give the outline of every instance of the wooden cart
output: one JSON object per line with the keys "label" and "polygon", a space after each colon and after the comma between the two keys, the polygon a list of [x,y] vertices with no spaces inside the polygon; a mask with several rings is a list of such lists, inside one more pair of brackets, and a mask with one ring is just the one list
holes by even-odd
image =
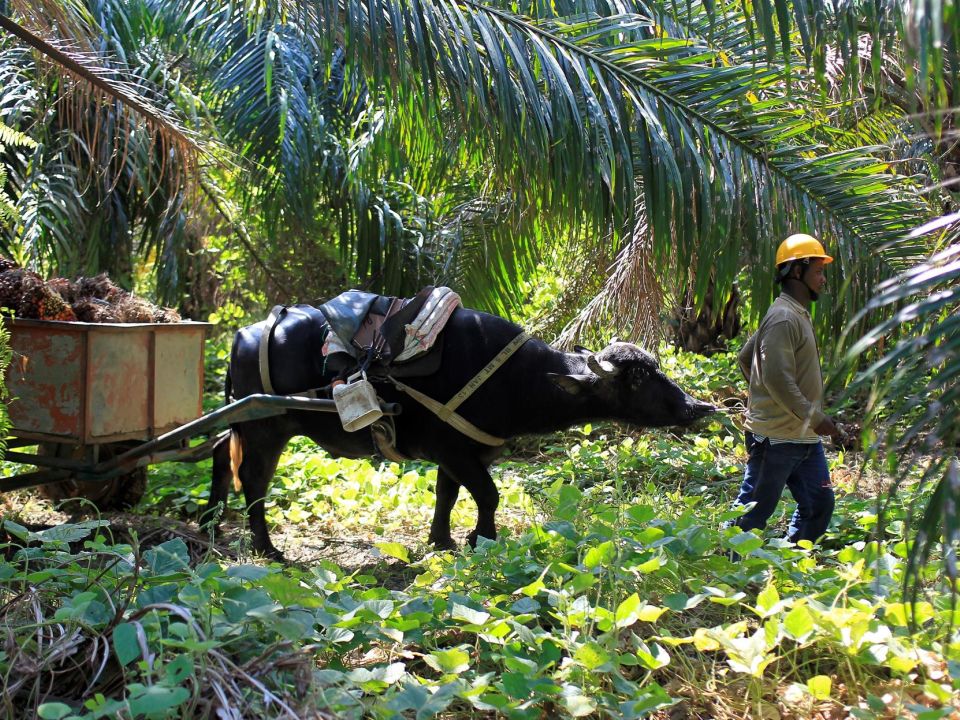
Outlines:
{"label": "wooden cart", "polygon": [[[336,412],[333,400],[254,394],[203,416],[204,342],[210,324],[193,322],[169,324],[103,324],[12,319],[4,319],[13,355],[6,376],[9,412],[12,426],[5,459],[37,468],[0,479],[0,492],[40,485],[54,499],[78,496],[89,497],[102,506],[132,506],[143,494],[147,465],[167,461],[195,462],[209,457],[218,438],[216,432],[234,423],[301,410]],[[401,410],[397,404],[383,404],[383,413],[395,415]],[[21,451],[35,444],[36,453]],[[203,435],[204,442],[190,442]]]}

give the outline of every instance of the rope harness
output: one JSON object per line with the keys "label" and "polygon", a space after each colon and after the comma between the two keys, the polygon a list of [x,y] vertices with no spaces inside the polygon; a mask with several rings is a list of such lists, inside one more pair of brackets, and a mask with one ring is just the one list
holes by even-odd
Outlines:
{"label": "rope harness", "polygon": [[[527,332],[521,331],[491,360],[446,403],[439,402],[388,374],[387,379],[399,390],[408,395],[455,429],[479,443],[494,447],[502,446],[506,440],[483,431],[457,413],[456,409],[464,402],[506,362],[530,337]],[[277,305],[271,310],[265,330],[261,335],[259,346],[259,361],[261,381],[264,392],[271,395],[276,394],[271,380],[269,366],[269,348],[274,329],[286,313],[286,307]],[[383,418],[370,426],[374,441],[381,453],[389,460],[402,461],[408,459],[396,450],[396,437],[392,418]],[[317,397],[316,389],[294,395]]]}
{"label": "rope harness", "polygon": [[529,339],[529,334],[523,331],[509,343],[456,394],[447,403],[443,404],[390,376],[387,377],[398,389],[407,394],[445,422],[472,439],[483,444],[496,447],[505,444],[505,439],[496,437],[481,430],[454,411],[467,399]]}

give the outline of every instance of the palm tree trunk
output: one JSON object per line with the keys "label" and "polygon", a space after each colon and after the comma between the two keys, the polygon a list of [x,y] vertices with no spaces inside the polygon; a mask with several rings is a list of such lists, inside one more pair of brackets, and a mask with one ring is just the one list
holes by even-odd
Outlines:
{"label": "palm tree trunk", "polygon": [[692,287],[687,289],[683,303],[675,312],[674,331],[674,345],[685,350],[708,356],[726,348],[726,342],[738,335],[741,325],[739,313],[740,299],[739,290],[735,283],[727,300],[715,298],[715,281],[711,278],[702,308],[697,311]]}

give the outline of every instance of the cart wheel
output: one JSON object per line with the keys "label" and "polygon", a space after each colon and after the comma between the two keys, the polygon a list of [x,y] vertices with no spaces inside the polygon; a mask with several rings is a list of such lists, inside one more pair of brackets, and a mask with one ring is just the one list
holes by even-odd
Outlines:
{"label": "cart wheel", "polygon": [[[131,472],[102,481],[82,481],[72,478],[58,482],[39,486],[40,493],[52,501],[58,502],[72,498],[84,498],[92,502],[101,510],[123,510],[135,506],[146,492],[147,468],[137,468]],[[52,443],[43,443],[38,446],[37,454],[65,458],[79,458],[83,456],[83,447]],[[99,457],[101,461],[107,460],[133,447],[135,444],[118,442],[101,445]]]}

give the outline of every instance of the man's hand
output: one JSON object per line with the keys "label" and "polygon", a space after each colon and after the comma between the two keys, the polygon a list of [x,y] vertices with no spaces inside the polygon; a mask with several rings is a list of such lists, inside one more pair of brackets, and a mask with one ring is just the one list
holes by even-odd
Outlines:
{"label": "man's hand", "polygon": [[823,421],[813,428],[816,433],[821,436],[829,436],[835,443],[839,443],[842,439],[842,434],[840,430],[830,417],[826,417]]}

